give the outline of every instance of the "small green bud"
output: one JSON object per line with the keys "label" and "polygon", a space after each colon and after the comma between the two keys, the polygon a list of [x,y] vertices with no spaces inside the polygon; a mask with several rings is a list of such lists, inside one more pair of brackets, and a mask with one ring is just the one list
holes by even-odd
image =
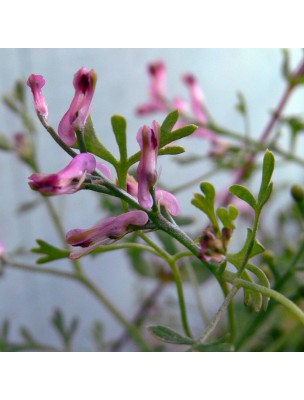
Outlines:
{"label": "small green bud", "polygon": [[269,251],[265,251],[263,254],[263,261],[268,264],[268,265],[273,263],[274,261],[274,257],[273,253]]}
{"label": "small green bud", "polygon": [[304,200],[304,190],[302,186],[298,185],[293,185],[291,189],[291,194],[295,202],[300,203],[302,203]]}

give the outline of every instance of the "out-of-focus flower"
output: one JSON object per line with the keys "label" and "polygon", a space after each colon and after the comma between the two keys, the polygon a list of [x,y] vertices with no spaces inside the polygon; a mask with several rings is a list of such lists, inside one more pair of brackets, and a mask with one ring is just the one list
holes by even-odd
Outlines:
{"label": "out-of-focus flower", "polygon": [[145,103],[137,108],[137,114],[144,115],[152,113],[166,110],[165,99],[167,93],[166,82],[167,76],[166,67],[163,61],[157,61],[148,65],[148,72],[151,80],[149,90],[150,98],[149,102]]}
{"label": "out-of-focus flower", "polygon": [[90,113],[90,108],[95,89],[97,78],[96,73],[92,70],[88,71],[87,67],[82,67],[74,76],[73,84],[75,89],[75,95],[68,110],[63,117],[59,124],[58,131],[59,135],[66,145],[73,146],[76,141],[76,137],[75,130],[83,130],[87,119]]}
{"label": "out-of-focus flower", "polygon": [[70,257],[72,259],[77,259],[84,255],[88,254],[99,246],[112,243],[120,239],[133,230],[133,226],[143,226],[147,223],[149,219],[146,213],[142,211],[136,210],[134,211],[130,211],[115,217],[110,217],[91,228],[87,229],[75,229],[68,232],[66,238],[67,243],[73,246],[80,246],[84,248],[82,249],[71,252]]}
{"label": "out-of-focus flower", "polygon": [[[203,124],[208,124],[208,116],[206,110],[205,102],[205,98],[202,90],[196,78],[193,74],[185,74],[182,78],[183,81],[189,89],[191,101],[192,111],[194,116],[197,121]],[[210,141],[212,145],[212,148],[208,155],[215,156],[220,156],[225,154],[230,147],[228,143],[222,140],[218,136],[218,134],[208,129],[203,127],[199,127],[194,133],[191,137],[201,137],[206,139]]]}
{"label": "out-of-focus flower", "polygon": [[137,136],[137,140],[140,146],[141,152],[140,160],[137,171],[138,179],[138,196],[139,204],[148,209],[152,208],[153,200],[150,190],[156,183],[158,176],[156,166],[157,168],[157,159],[159,146],[160,134],[160,126],[156,121],[152,121],[152,128],[145,125],[139,129]]}
{"label": "out-of-focus flower", "polygon": [[45,80],[42,75],[39,75],[31,74],[27,81],[27,85],[29,86],[31,90],[33,95],[35,108],[37,113],[39,113],[46,121],[48,117],[48,107],[41,89],[45,84]]}
{"label": "out-of-focus flower", "polygon": [[46,196],[66,194],[72,194],[79,190],[87,175],[92,173],[96,167],[96,161],[94,155],[87,153],[83,153],[76,156],[64,169],[57,173],[51,174],[35,173],[29,177],[29,185],[32,189],[37,191]]}
{"label": "out-of-focus flower", "polygon": [[[177,198],[172,194],[171,193],[161,189],[156,189],[155,192],[155,196],[157,203],[158,203],[165,207],[171,215],[175,216],[179,214],[180,212],[180,207]],[[131,176],[129,175],[127,178],[127,192],[134,197],[138,198],[138,184],[135,179]]]}
{"label": "out-of-focus flower", "polygon": [[1,240],[0,243],[0,262],[2,258],[3,259],[4,259],[6,255],[6,250],[3,242]]}
{"label": "out-of-focus flower", "polygon": [[23,160],[28,163],[32,163],[33,161],[34,153],[34,149],[32,144],[27,135],[21,132],[19,132],[14,134],[13,139],[16,151],[21,160]]}

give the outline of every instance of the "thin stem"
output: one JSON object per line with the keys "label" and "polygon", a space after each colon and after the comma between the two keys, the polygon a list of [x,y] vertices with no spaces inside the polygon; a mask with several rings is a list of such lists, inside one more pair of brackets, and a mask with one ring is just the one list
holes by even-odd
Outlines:
{"label": "thin stem", "polygon": [[81,153],[86,153],[87,151],[84,135],[84,131],[82,130],[78,130],[77,128],[76,133],[76,135],[79,149]]}
{"label": "thin stem", "polygon": [[[145,299],[132,320],[132,324],[137,327],[141,326],[144,320],[147,316],[152,307],[156,304],[155,303],[165,287],[164,282],[160,282],[146,299]],[[128,340],[130,336],[128,332],[124,332],[119,339],[118,339],[111,345],[110,351],[118,351]]]}
{"label": "thin stem", "polygon": [[216,172],[219,171],[219,167],[215,167],[206,173],[202,175],[175,187],[172,187],[174,188],[167,190],[171,193],[176,194],[186,189],[190,188],[196,184],[197,184],[211,176]]}
{"label": "thin stem", "polygon": [[[229,327],[230,334],[229,341],[233,344],[235,340],[236,331],[235,322],[235,307],[233,299],[232,298],[229,304],[228,303],[227,311],[228,315]],[[229,288],[227,284],[228,283],[221,283],[221,285],[224,295],[227,296],[229,295]]]}
{"label": "thin stem", "polygon": [[[269,304],[268,309],[266,315],[260,314],[256,317],[239,338],[235,347],[239,348],[243,346],[249,336],[255,332],[271,313],[271,311],[275,304]],[[291,261],[285,273],[282,277],[278,279],[274,287],[274,290],[278,291],[288,280],[292,275],[292,273],[296,268],[304,253],[304,241],[303,241],[297,252]]]}
{"label": "thin stem", "polygon": [[9,266],[9,267],[25,271],[34,273],[38,272],[43,274],[47,274],[55,276],[68,278],[81,283],[96,297],[97,297],[100,301],[108,310],[125,328],[140,347],[144,351],[150,351],[148,346],[136,328],[131,325],[120,312],[101,291],[101,290],[94,285],[88,278],[82,275],[65,272],[58,270],[47,268],[39,268],[29,265],[25,265],[14,262],[9,260],[5,260],[5,265]]}
{"label": "thin stem", "polygon": [[65,144],[55,130],[49,125],[48,125],[43,117],[43,116],[38,113],[37,114],[37,115],[40,121],[43,126],[51,136],[62,149],[68,154],[72,157],[74,157],[78,154],[77,153],[73,151],[70,147]]}
{"label": "thin stem", "polygon": [[188,274],[189,280],[192,286],[199,312],[202,319],[202,321],[204,325],[208,325],[210,321],[209,322],[209,317],[207,312],[203,304],[200,294],[200,289],[196,275],[193,267],[189,261],[185,260],[184,262],[186,266],[186,270]]}
{"label": "thin stem", "polygon": [[163,258],[167,262],[170,267],[173,274],[174,279],[176,286],[178,296],[178,300],[180,309],[181,317],[183,328],[186,334],[190,337],[192,337],[188,322],[187,315],[186,306],[184,297],[182,281],[179,269],[175,260],[171,257],[169,253],[168,253],[153,242],[150,238],[143,234],[140,234],[140,237],[160,254],[158,255]]}
{"label": "thin stem", "polygon": [[214,318],[211,322],[207,327],[198,341],[198,343],[199,343],[203,344],[214,330],[222,317],[222,316],[226,310],[226,309],[233,298],[239,289],[237,286],[233,286],[226,297],[222,305],[219,309]]}
{"label": "thin stem", "polygon": [[42,268],[38,268],[34,266],[16,262],[8,259],[6,259],[3,264],[11,268],[21,270],[28,272],[47,274],[66,278],[75,280],[76,276],[72,273],[62,271],[44,267]]}
{"label": "thin stem", "polygon": [[233,282],[240,287],[247,288],[259,292],[263,295],[269,296],[274,299],[282,305],[285,306],[304,326],[304,314],[302,310],[293,302],[289,299],[280,293],[272,289],[242,279],[236,278]]}
{"label": "thin stem", "polygon": [[105,252],[118,250],[123,249],[132,249],[132,248],[140,250],[149,252],[156,255],[159,255],[158,251],[157,251],[149,246],[146,246],[142,244],[136,243],[130,243],[126,242],[128,243],[124,243],[112,245],[104,245],[93,251],[92,254],[97,254]]}
{"label": "thin stem", "polygon": [[142,351],[150,351],[150,349],[146,342],[142,337],[137,328],[127,321],[121,313],[111,302],[100,290],[96,285],[87,278],[83,276],[77,276],[78,281],[85,285],[84,286],[102,302],[111,313],[125,328],[135,341],[140,347]]}

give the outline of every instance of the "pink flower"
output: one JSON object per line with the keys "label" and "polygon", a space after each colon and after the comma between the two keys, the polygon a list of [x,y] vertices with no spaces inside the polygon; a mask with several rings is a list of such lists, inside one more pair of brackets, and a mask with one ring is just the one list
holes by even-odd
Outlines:
{"label": "pink flower", "polygon": [[4,245],[2,241],[0,241],[0,260],[5,258],[6,254],[5,246]]}
{"label": "pink flower", "polygon": [[72,259],[76,259],[91,252],[93,250],[102,245],[109,244],[120,239],[128,233],[132,232],[132,226],[143,226],[148,222],[149,218],[145,212],[136,210],[137,211],[130,211],[116,217],[110,217],[91,228],[87,229],[76,229],[69,231],[66,235],[66,241],[73,246],[82,246],[84,249],[71,252],[70,257]]}
{"label": "pink flower", "polygon": [[72,194],[79,190],[87,175],[93,172],[96,166],[96,161],[93,155],[88,153],[83,153],[76,156],[64,169],[57,173],[49,174],[35,173],[29,177],[30,180],[29,185],[32,189],[37,191],[46,196],[66,194]]}
{"label": "pink flower", "polygon": [[[160,189],[156,189],[155,192],[156,201],[167,209],[170,214],[174,216],[178,215],[180,212],[180,207],[178,201],[174,195],[169,192]],[[134,197],[138,198],[138,184],[135,179],[131,176],[129,175],[127,178],[127,192]]]}
{"label": "pink flower", "polygon": [[76,141],[76,137],[75,130],[83,130],[87,119],[90,113],[90,106],[93,97],[97,79],[96,73],[92,70],[88,71],[86,67],[82,67],[74,76],[73,84],[75,89],[75,94],[71,104],[68,110],[63,117],[59,124],[58,131],[59,135],[66,145],[73,146]]}
{"label": "pink flower", "polygon": [[160,126],[156,121],[152,121],[152,128],[145,125],[141,128],[139,130],[137,134],[137,140],[141,149],[141,153],[140,160],[137,171],[138,179],[138,196],[139,204],[148,209],[152,208],[153,201],[150,189],[156,184],[158,176],[156,168],[160,136]]}
{"label": "pink flower", "polygon": [[137,108],[137,113],[140,115],[144,115],[160,111],[166,111],[165,99],[167,91],[166,85],[166,81],[167,77],[166,67],[163,61],[157,61],[148,65],[148,72],[150,76],[151,80],[149,90],[150,97],[150,101],[142,105]]}
{"label": "pink flower", "polygon": [[37,114],[38,112],[46,121],[48,117],[48,108],[43,94],[41,89],[45,85],[45,81],[42,75],[37,75],[31,74],[27,81],[27,86],[29,86],[32,92],[34,99],[34,103]]}
{"label": "pink flower", "polygon": [[110,180],[112,179],[112,173],[109,167],[106,165],[100,162],[97,162],[96,164],[96,168],[107,178]]}

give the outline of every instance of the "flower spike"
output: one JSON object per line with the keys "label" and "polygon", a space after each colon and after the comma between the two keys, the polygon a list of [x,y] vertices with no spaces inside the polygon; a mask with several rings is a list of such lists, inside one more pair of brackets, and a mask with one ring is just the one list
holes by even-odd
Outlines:
{"label": "flower spike", "polygon": [[166,111],[165,99],[167,92],[166,83],[167,77],[166,66],[163,61],[157,61],[148,65],[148,71],[151,80],[149,89],[150,95],[150,101],[142,105],[137,108],[137,114],[144,115],[160,111]]}
{"label": "flower spike", "polygon": [[97,78],[96,73],[92,70],[88,71],[86,67],[82,67],[74,76],[73,84],[75,89],[75,95],[68,110],[63,117],[59,124],[58,131],[59,135],[66,145],[73,146],[76,141],[76,130],[83,130],[87,119],[90,113],[90,108],[95,89]]}
{"label": "flower spike", "polygon": [[47,196],[67,194],[72,194],[79,190],[88,173],[90,174],[96,169],[96,161],[93,155],[88,153],[83,153],[76,156],[64,169],[57,173],[51,174],[35,173],[29,177],[29,186],[34,190],[38,191],[43,195]]}
{"label": "flower spike", "polygon": [[160,137],[160,126],[156,121],[152,121],[152,128],[145,125],[139,129],[137,136],[137,140],[140,146],[141,150],[141,155],[140,160],[137,171],[138,179],[138,199],[140,204],[145,208],[149,209],[153,206],[153,201],[150,189],[156,184],[158,176],[156,168]]}
{"label": "flower spike", "polygon": [[66,235],[66,242],[74,246],[80,246],[84,248],[82,249],[71,252],[70,257],[72,259],[77,259],[89,253],[98,247],[102,245],[113,243],[132,231],[132,225],[141,226],[146,224],[149,219],[146,213],[142,211],[136,210],[134,211],[130,211],[115,217],[110,217],[91,228],[87,229],[76,229],[69,231]]}

